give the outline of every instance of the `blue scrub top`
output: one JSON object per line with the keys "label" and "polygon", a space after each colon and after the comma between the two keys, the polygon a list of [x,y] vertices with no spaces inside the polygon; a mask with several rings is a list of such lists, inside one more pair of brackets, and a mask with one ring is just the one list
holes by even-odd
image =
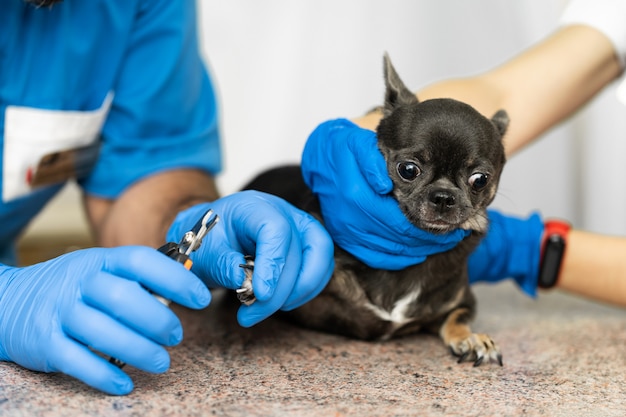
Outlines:
{"label": "blue scrub top", "polygon": [[[190,167],[216,174],[221,168],[221,160],[215,94],[199,52],[195,0],[66,0],[50,8],[36,8],[20,0],[3,0],[0,13],[0,142],[0,169],[4,158],[4,132],[6,107],[11,105],[53,110],[74,111],[90,111],[100,107],[109,93],[114,93],[110,110],[102,128],[100,157],[92,173],[78,182],[86,192],[105,198],[114,198],[135,181],[147,175],[173,168]],[[0,258],[6,261],[13,242],[26,225],[62,186],[58,185],[36,190],[29,195],[7,202],[0,202]]]}

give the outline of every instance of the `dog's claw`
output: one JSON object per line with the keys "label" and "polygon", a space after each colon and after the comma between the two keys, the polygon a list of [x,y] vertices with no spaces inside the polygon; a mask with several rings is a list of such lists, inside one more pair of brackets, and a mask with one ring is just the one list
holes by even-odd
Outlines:
{"label": "dog's claw", "polygon": [[502,357],[498,347],[489,336],[482,334],[471,334],[469,337],[451,342],[449,346],[452,353],[459,358],[457,363],[462,363],[466,361],[474,361],[473,366],[477,367],[484,363],[485,359],[496,362],[501,366],[503,366]]}
{"label": "dog's claw", "polygon": [[247,263],[238,265],[245,270],[245,275],[244,282],[242,283],[242,287],[236,290],[237,297],[241,303],[248,306],[252,304],[256,301],[252,286],[252,278],[254,267],[254,261],[252,256],[247,255],[243,257]]}

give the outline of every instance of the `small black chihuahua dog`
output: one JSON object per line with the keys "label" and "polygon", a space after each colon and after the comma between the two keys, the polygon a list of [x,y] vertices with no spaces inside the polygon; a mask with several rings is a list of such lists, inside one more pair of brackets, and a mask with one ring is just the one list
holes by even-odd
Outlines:
{"label": "small black chihuahua dog", "polygon": [[[386,54],[384,65],[386,88],[382,119],[377,129],[378,145],[387,162],[388,172],[394,184],[393,194],[405,216],[417,227],[436,234],[443,234],[459,228],[471,230],[471,234],[451,250],[430,256],[422,263],[397,271],[370,268],[339,247],[335,251],[336,266],[331,281],[318,297],[287,315],[301,325],[366,340],[382,340],[423,330],[438,333],[460,362],[471,359],[476,367],[486,359],[496,361],[502,366],[502,354],[488,335],[472,333],[468,323],[474,316],[476,303],[468,282],[467,262],[469,256],[487,230],[488,224],[486,208],[494,198],[505,159],[502,138],[508,126],[508,115],[501,109],[489,120],[469,105],[450,99],[436,99],[420,102],[399,77]],[[302,180],[299,165],[275,168],[262,174],[245,187],[277,195],[322,220],[318,202]]]}

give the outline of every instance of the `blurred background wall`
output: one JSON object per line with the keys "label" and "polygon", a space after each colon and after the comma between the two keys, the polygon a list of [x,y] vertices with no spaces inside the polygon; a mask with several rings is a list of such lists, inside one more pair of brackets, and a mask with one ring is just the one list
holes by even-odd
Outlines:
{"label": "blurred background wall", "polygon": [[[333,118],[358,116],[381,102],[383,94],[382,54],[388,51],[401,77],[413,91],[438,79],[471,75],[492,68],[539,40],[556,28],[565,0],[385,0],[198,0],[203,50],[219,93],[224,150],[225,169],[218,179],[222,194],[234,192],[262,169],[286,162],[298,163],[307,135],[321,122]],[[508,163],[494,207],[524,216],[536,210],[547,216],[557,216],[571,220],[576,226],[603,233],[626,234],[626,165],[626,120],[623,105],[619,104],[612,86],[569,122],[550,132],[539,141],[513,157]],[[77,192],[70,187],[36,223],[28,233],[82,227],[80,214],[67,216],[77,210]]]}

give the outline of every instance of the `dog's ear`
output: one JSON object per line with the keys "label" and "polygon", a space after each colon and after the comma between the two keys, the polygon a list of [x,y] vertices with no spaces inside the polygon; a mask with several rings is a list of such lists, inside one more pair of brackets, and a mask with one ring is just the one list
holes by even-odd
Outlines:
{"label": "dog's ear", "polygon": [[501,136],[504,136],[509,124],[509,118],[507,112],[504,110],[499,110],[492,116],[491,121],[496,127]]}
{"label": "dog's ear", "polygon": [[387,53],[384,53],[384,73],[386,89],[383,113],[386,118],[397,106],[401,105],[410,104],[418,102],[417,96],[407,88],[396,72]]}

